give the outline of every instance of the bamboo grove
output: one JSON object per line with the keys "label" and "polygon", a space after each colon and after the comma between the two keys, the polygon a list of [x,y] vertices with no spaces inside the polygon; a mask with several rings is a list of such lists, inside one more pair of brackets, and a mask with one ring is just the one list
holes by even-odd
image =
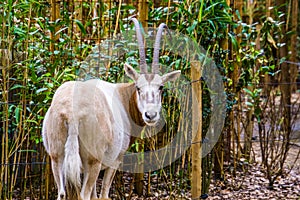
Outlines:
{"label": "bamboo grove", "polygon": [[[293,131],[298,128],[297,121],[300,107],[298,98],[299,38],[299,0],[286,1],[258,0],[138,0],[80,0],[76,1],[66,0],[55,1],[51,0],[40,1],[34,0],[0,0],[0,55],[1,59],[0,68],[0,115],[1,119],[0,134],[1,138],[0,163],[0,199],[55,199],[55,189],[50,167],[50,161],[42,146],[41,129],[44,115],[49,106],[55,91],[63,82],[76,79],[81,63],[93,52],[93,47],[108,39],[115,37],[122,31],[133,28],[128,22],[129,17],[136,16],[145,27],[155,27],[163,21],[171,29],[192,38],[198,45],[203,47],[214,61],[223,79],[226,96],[226,119],[220,138],[211,152],[202,159],[202,173],[200,190],[202,194],[209,193],[209,185],[212,178],[223,180],[225,172],[235,174],[237,170],[246,170],[248,164],[256,161],[252,152],[255,144],[263,156],[261,162],[270,187],[283,172],[288,153],[294,140]],[[174,164],[157,171],[140,174],[128,174],[120,171],[115,179],[112,193],[114,199],[130,199],[133,194],[153,196],[153,187],[159,190],[165,190],[172,200],[179,197],[190,198],[192,162],[191,149],[188,149]],[[165,107],[166,125],[161,133],[145,140],[134,141],[130,151],[136,152],[157,149],[169,143],[178,130],[184,130],[189,125],[176,123],[182,116],[179,111],[177,99],[180,92],[175,94],[164,92]],[[159,62],[174,69],[179,69],[191,80],[192,65],[184,58],[163,51]],[[202,133],[204,138],[209,124],[213,122],[211,118],[210,91],[204,81],[201,81],[202,93]],[[123,59],[107,63],[105,71],[100,78],[112,82],[117,82],[124,74],[122,66]],[[128,51],[124,59],[130,60],[136,66],[138,51]],[[110,55],[110,48],[100,53]],[[151,54],[151,48],[146,48],[147,54]]]}

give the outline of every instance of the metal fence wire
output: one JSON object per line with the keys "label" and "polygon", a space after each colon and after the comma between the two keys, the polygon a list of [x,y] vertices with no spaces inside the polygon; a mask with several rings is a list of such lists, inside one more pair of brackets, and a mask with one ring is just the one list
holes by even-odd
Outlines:
{"label": "metal fence wire", "polygon": [[[156,27],[161,22],[148,13],[150,7],[161,9],[172,4],[177,4],[182,1],[146,0],[57,0],[32,1],[16,1],[12,7],[7,8],[11,15],[11,27],[14,27],[14,33],[4,27],[2,33],[9,40],[1,43],[0,56],[1,60],[0,69],[7,69],[0,78],[1,92],[0,109],[1,118],[0,137],[1,147],[0,176],[1,180],[0,187],[0,199],[31,200],[41,199],[50,200],[56,199],[57,193],[51,171],[51,162],[43,147],[41,136],[43,117],[51,102],[51,96],[61,80],[73,80],[80,63],[91,53],[91,47],[113,38],[123,29],[130,28],[129,17],[137,16],[144,27],[151,26]],[[157,172],[143,174],[139,179],[133,174],[122,172],[117,173],[110,192],[112,199],[131,199],[138,192],[134,190],[134,185],[138,180],[143,182],[144,196],[155,190],[166,190],[170,194],[177,193],[185,198],[189,198],[191,169],[191,162],[190,149],[172,165]],[[279,85],[299,85],[299,81],[288,83],[266,82],[258,83],[259,87],[275,88]],[[171,130],[171,134],[167,136],[160,134],[154,139],[161,138],[159,146],[163,146],[173,136],[175,130]],[[245,108],[233,107],[236,113],[246,113]],[[299,111],[299,98],[290,105]],[[73,76],[67,77],[63,70],[75,71]],[[169,183],[167,174],[171,174],[176,181]],[[276,142],[285,142],[285,138],[272,138]],[[209,141],[205,140],[194,143],[214,143],[217,141]],[[193,80],[185,84],[189,85],[202,80]],[[45,93],[44,85],[53,90]],[[105,49],[103,53],[109,55],[109,49]],[[171,98],[170,102],[176,104],[176,100]],[[21,29],[22,25],[26,27],[27,32]],[[20,62],[27,65],[26,71]],[[257,138],[253,138],[253,142],[258,142]],[[70,66],[69,68],[60,69],[64,66]],[[100,181],[97,188],[99,194]],[[178,117],[174,114],[172,120]],[[245,143],[243,139],[238,143]],[[181,148],[179,145],[172,148]],[[27,69],[35,68],[29,72]],[[36,84],[40,89],[34,88]],[[5,8],[0,6],[0,11]],[[170,87],[170,91],[176,89]],[[5,51],[10,48],[10,52]],[[300,63],[290,63],[298,65]]]}
{"label": "metal fence wire", "polygon": [[[33,1],[27,2],[23,1],[7,2],[2,5],[3,13],[7,11],[11,13],[9,23],[14,29],[13,33],[4,27],[1,32],[8,40],[1,43],[0,56],[2,61],[0,65],[2,69],[6,69],[1,78],[1,89],[9,91],[8,95],[1,97],[1,125],[0,131],[1,135],[1,168],[0,199],[56,199],[57,193],[51,173],[50,161],[44,149],[41,139],[41,127],[44,114],[51,102],[39,102],[38,98],[30,100],[30,88],[34,81],[41,82],[41,86],[61,77],[58,73],[62,66],[78,67],[78,63],[84,60],[90,51],[90,46],[96,45],[117,35],[120,31],[120,27],[128,28],[129,17],[137,16],[144,26],[159,23],[148,19],[148,6],[156,7],[166,5],[165,1],[155,0],[149,5],[149,1],[143,0],[134,1],[130,0],[119,1],[111,0],[48,0],[46,1]],[[118,200],[119,193],[129,189],[124,186],[122,179],[116,179],[111,194]],[[32,73],[29,79],[23,70],[21,63],[34,67],[35,76],[36,80],[32,80]],[[57,66],[53,71],[49,70],[51,64]],[[45,77],[45,71],[49,72],[49,76]],[[37,93],[42,92],[33,88]],[[133,175],[128,175],[129,180]],[[24,25],[26,31],[22,30]],[[47,78],[44,82],[42,78]],[[28,93],[24,93],[25,88]]]}

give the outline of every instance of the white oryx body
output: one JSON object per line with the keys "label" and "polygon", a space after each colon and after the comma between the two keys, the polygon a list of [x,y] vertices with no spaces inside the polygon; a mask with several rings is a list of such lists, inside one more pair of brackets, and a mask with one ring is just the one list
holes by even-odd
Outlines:
{"label": "white oryx body", "polygon": [[[64,176],[69,178],[74,185],[74,191],[69,191],[75,193],[80,187],[80,177],[81,169],[88,169],[90,173],[85,176],[90,176],[89,180],[86,184],[87,191],[84,193],[90,193],[98,176],[100,169],[109,166],[113,170],[117,169],[121,161],[119,157],[127,150],[130,138],[130,135],[126,134],[123,130],[130,130],[130,124],[126,109],[123,105],[117,93],[120,88],[128,89],[133,91],[134,85],[129,85],[119,84],[115,85],[98,80],[92,80],[85,82],[68,82],[62,85],[57,91],[54,96],[53,101],[45,117],[43,131],[44,144],[51,157],[52,163],[52,167],[56,183],[59,183],[59,198],[64,199],[65,193],[63,187],[65,183]],[[109,188],[102,187],[102,195],[107,197]],[[83,193],[81,199],[87,199]],[[106,183],[110,185],[112,178]],[[93,192],[93,199],[97,195]],[[68,194],[72,197],[74,195]],[[111,113],[116,112],[114,115]],[[69,142],[67,142],[69,136]]]}
{"label": "white oryx body", "polygon": [[[126,73],[135,83],[124,83],[114,84],[99,80],[91,80],[83,82],[79,81],[74,81],[66,82],[57,89],[50,107],[46,114],[43,124],[43,133],[44,145],[51,158],[52,164],[52,169],[58,189],[58,200],[67,199],[74,200],[78,199],[87,200],[97,197],[95,184],[101,169],[106,169],[103,180],[100,197],[107,200],[110,187],[116,170],[119,166],[123,156],[128,147],[131,133],[136,130],[136,127],[142,127],[146,125],[154,126],[160,118],[162,85],[166,82],[174,80],[180,75],[180,71],[176,71],[160,76],[157,72],[157,63],[158,59],[153,59],[152,70],[151,74],[147,73],[142,39],[138,27],[138,22],[134,18],[139,45],[141,74],[137,73],[132,67],[125,63],[124,68]],[[161,24],[156,39],[154,51],[159,51],[160,36],[165,25]],[[83,182],[79,175],[83,172]]]}

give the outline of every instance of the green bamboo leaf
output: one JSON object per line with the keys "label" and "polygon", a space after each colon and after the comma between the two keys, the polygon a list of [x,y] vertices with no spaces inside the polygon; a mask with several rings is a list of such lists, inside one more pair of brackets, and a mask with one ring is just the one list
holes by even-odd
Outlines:
{"label": "green bamboo leaf", "polygon": [[13,85],[10,89],[11,90],[17,89],[20,88],[24,88],[22,89],[27,88],[25,86],[18,84]]}
{"label": "green bamboo leaf", "polygon": [[213,10],[211,9],[215,9],[213,8],[220,4],[222,3],[220,2],[216,2],[218,3],[215,3],[209,6],[204,10],[207,12],[209,12]]}
{"label": "green bamboo leaf", "polygon": [[243,88],[243,90],[247,93],[252,96],[253,94],[253,92],[247,88]]}
{"label": "green bamboo leaf", "polygon": [[38,31],[39,33],[39,29],[38,29],[34,31],[29,33],[29,35],[33,35],[37,33]]}
{"label": "green bamboo leaf", "polygon": [[187,28],[187,31],[190,35],[192,32],[192,30],[193,32],[195,28],[198,23],[197,19],[196,21],[195,19],[192,24],[192,25]]}
{"label": "green bamboo leaf", "polygon": [[253,103],[247,101],[245,104],[250,107],[253,107]]}
{"label": "green bamboo leaf", "polygon": [[24,36],[26,33],[26,31],[20,28],[16,27],[14,27],[14,34],[21,35],[19,36]]}
{"label": "green bamboo leaf", "polygon": [[36,153],[38,151],[30,149],[29,149],[25,149],[23,150],[19,150],[19,152],[31,152]]}
{"label": "green bamboo leaf", "polygon": [[75,18],[75,22],[78,26],[83,34],[86,35],[86,31],[84,26],[81,21],[80,21],[76,19]]}
{"label": "green bamboo leaf", "polygon": [[237,16],[240,21],[242,21],[242,18],[240,14],[239,10],[237,10],[235,11]]}
{"label": "green bamboo leaf", "polygon": [[16,120],[16,123],[19,123],[20,119],[20,108],[18,107],[17,106],[14,112],[14,116]]}
{"label": "green bamboo leaf", "polygon": [[271,43],[277,50],[277,46],[276,43],[270,33],[267,34],[267,39],[269,43]]}
{"label": "green bamboo leaf", "polygon": [[38,94],[44,91],[48,90],[48,88],[41,88],[37,90],[36,89],[36,94]]}
{"label": "green bamboo leaf", "polygon": [[238,50],[238,44],[237,40],[235,36],[228,32],[229,37],[232,43],[234,49],[237,50]]}
{"label": "green bamboo leaf", "polygon": [[35,120],[31,120],[27,119],[26,122],[27,123],[33,123],[37,125],[39,125],[37,121]]}
{"label": "green bamboo leaf", "polygon": [[214,32],[216,29],[216,27],[213,21],[209,19],[207,20],[209,24],[210,24],[213,29]]}
{"label": "green bamboo leaf", "polygon": [[138,152],[139,152],[139,143],[137,142],[135,142],[135,151]]}
{"label": "green bamboo leaf", "polygon": [[57,35],[63,31],[69,28],[70,27],[66,27],[62,28],[55,33],[55,35]]}

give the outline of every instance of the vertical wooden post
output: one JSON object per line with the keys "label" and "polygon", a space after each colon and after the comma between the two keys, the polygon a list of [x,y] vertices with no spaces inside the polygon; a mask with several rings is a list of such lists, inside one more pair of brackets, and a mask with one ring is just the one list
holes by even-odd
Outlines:
{"label": "vertical wooden post", "polygon": [[[139,19],[143,27],[146,28],[148,25],[148,4],[147,0],[139,0],[138,3],[138,5]],[[135,188],[138,195],[142,195],[143,193],[143,186],[144,174],[142,173],[138,173],[136,174],[135,175]],[[143,170],[144,166],[144,161],[142,160],[140,165],[139,166],[140,170]]]}
{"label": "vertical wooden post", "polygon": [[191,74],[192,80],[197,82],[193,82],[192,87],[193,104],[192,107],[193,111],[192,134],[193,139],[192,144],[192,174],[191,181],[192,187],[191,191],[192,195],[192,199],[197,199],[201,196],[202,186],[202,148],[201,150],[202,144],[202,96],[201,81],[197,81],[195,80],[200,80],[201,76],[201,72],[200,63],[198,62],[193,62],[195,63],[191,63]]}
{"label": "vertical wooden post", "polygon": [[[143,194],[144,178],[144,173],[137,173],[135,174],[134,175],[134,184],[136,193],[140,196],[144,195]],[[140,156],[138,166],[137,166],[139,169],[139,171],[143,171],[144,169],[144,158]],[[138,138],[137,140],[139,144],[138,152],[140,152],[144,151],[144,147],[142,139],[140,139]]]}

